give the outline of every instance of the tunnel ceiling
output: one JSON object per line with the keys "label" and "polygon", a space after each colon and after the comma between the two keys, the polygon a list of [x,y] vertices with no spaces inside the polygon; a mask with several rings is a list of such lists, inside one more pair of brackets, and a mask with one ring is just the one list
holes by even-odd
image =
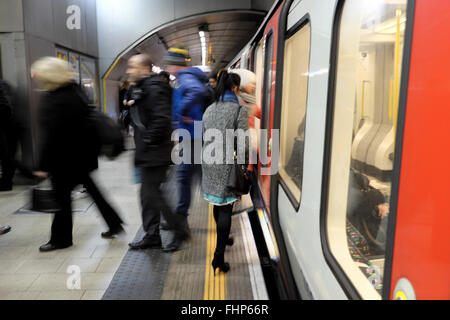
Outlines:
{"label": "tunnel ceiling", "polygon": [[207,26],[206,42],[208,51],[210,42],[212,47],[212,57],[211,70],[216,71],[228,64],[239,52],[251,38],[257,30],[264,18],[264,13],[236,12],[226,12],[197,17],[174,24],[160,30],[143,41],[124,56],[124,60],[117,66],[113,73],[111,78],[123,80],[126,66],[126,60],[131,56],[137,53],[142,52],[150,54],[154,61],[155,65],[162,66],[164,56],[168,48],[176,46],[182,45],[189,50],[192,61],[191,65],[202,65],[202,60],[201,43],[198,29],[202,26]]}

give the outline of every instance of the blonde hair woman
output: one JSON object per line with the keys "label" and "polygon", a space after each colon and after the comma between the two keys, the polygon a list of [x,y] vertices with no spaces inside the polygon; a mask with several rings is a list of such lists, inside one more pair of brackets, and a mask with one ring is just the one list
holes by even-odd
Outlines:
{"label": "blonde hair woman", "polygon": [[73,75],[67,62],[53,57],[45,57],[35,62],[31,68],[32,77],[37,80],[44,91],[39,109],[39,156],[37,170],[34,174],[41,177],[51,176],[55,197],[59,207],[59,211],[55,213],[51,229],[51,237],[48,243],[40,247],[40,251],[45,252],[70,247],[72,243],[72,219],[71,192],[76,185],[83,184],[96,203],[110,230],[101,235],[109,238],[123,231],[122,221],[116,212],[106,201],[90,177],[90,173],[97,168],[98,147],[93,138],[95,136],[88,121],[89,108],[86,97],[79,86],[73,82]]}
{"label": "blonde hair woman", "polygon": [[47,91],[52,91],[57,89],[68,84],[72,83],[75,75],[71,70],[69,63],[61,59],[53,57],[45,57],[36,61],[31,67],[32,77],[38,80],[42,90]]}

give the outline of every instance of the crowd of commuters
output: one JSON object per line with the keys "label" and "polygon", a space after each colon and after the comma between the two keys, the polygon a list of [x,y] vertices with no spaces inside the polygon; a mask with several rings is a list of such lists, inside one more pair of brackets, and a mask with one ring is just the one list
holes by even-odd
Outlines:
{"label": "crowd of commuters", "polygon": [[[232,167],[226,164],[203,164],[200,155],[209,144],[203,140],[204,130],[215,129],[225,134],[226,129],[232,129],[237,119],[237,129],[255,128],[254,117],[260,117],[260,109],[256,106],[255,95],[256,80],[253,73],[247,70],[221,71],[218,76],[213,75],[209,77],[199,68],[188,66],[188,51],[182,48],[170,48],[164,59],[165,71],[157,74],[152,71],[153,62],[150,56],[143,54],[134,55],[128,60],[127,80],[120,88],[120,110],[119,123],[127,134],[132,126],[135,143],[134,163],[140,174],[140,198],[142,217],[143,238],[129,244],[131,249],[161,248],[167,252],[176,251],[191,235],[188,220],[191,203],[193,180],[197,175],[201,182],[205,200],[214,206],[214,218],[217,225],[217,243],[212,267],[227,272],[229,267],[224,258],[226,245],[233,246],[233,239],[230,234],[233,203],[239,199],[239,195],[228,189],[227,182]],[[73,243],[72,234],[73,229],[71,192],[80,183],[92,197],[109,229],[100,236],[112,239],[123,232],[123,222],[116,210],[106,201],[90,175],[98,166],[98,147],[90,138],[89,106],[85,94],[74,81],[69,65],[61,59],[46,57],[38,60],[31,67],[32,74],[39,84],[42,94],[38,115],[39,145],[39,156],[33,175],[42,179],[50,178],[58,207],[52,222],[50,240],[39,248],[44,252],[70,247]],[[0,133],[2,172],[0,191],[11,191],[14,168],[15,142],[7,135],[12,133],[12,104],[9,87],[0,80]],[[167,196],[162,189],[169,169],[173,165],[172,152],[178,144],[181,158],[187,160],[175,166],[178,195],[177,204],[174,209],[169,205]],[[171,230],[174,236],[171,242],[163,245],[159,229]],[[178,141],[172,141],[173,130],[184,130],[189,135],[181,135]],[[7,233],[12,229],[8,226],[0,226],[0,235]]]}

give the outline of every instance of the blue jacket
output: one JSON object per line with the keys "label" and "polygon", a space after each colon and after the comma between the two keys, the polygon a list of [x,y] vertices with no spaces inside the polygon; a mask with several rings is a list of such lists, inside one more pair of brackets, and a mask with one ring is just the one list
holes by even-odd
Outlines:
{"label": "blue jacket", "polygon": [[186,123],[182,121],[182,116],[187,117],[195,121],[201,121],[202,119],[205,101],[207,94],[206,84],[208,79],[201,69],[194,67],[179,72],[177,75],[177,85],[173,93],[173,121],[174,128],[188,130],[193,138],[201,138],[201,130],[199,131],[200,136],[194,136],[194,123]]}

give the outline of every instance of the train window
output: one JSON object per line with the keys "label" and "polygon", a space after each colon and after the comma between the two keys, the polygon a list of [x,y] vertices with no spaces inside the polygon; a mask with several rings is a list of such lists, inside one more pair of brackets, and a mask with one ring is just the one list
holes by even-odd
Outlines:
{"label": "train window", "polygon": [[310,42],[311,28],[309,22],[286,41],[285,48],[283,82],[283,94],[280,131],[280,150],[279,173],[284,185],[294,197],[296,202],[300,202],[303,171],[303,158],[305,127],[307,95],[308,87],[310,52]]}
{"label": "train window", "polygon": [[335,89],[327,212],[327,233],[331,252],[361,296],[366,299],[380,299],[382,291],[386,243],[386,233],[389,210],[399,99],[400,83],[407,0],[347,0],[344,5],[340,23]]}
{"label": "train window", "polygon": [[[264,84],[263,88],[264,92],[263,99],[263,114],[262,123],[265,129],[270,129],[270,122],[271,100],[272,85],[273,71],[273,34],[271,31],[266,37],[265,50],[264,73]],[[268,140],[270,135],[268,135]]]}
{"label": "train window", "polygon": [[[262,93],[262,89],[263,67],[263,56],[262,41],[261,41],[255,50],[255,63],[256,85],[256,100],[257,104],[261,105]],[[256,127],[260,129],[260,126]]]}

